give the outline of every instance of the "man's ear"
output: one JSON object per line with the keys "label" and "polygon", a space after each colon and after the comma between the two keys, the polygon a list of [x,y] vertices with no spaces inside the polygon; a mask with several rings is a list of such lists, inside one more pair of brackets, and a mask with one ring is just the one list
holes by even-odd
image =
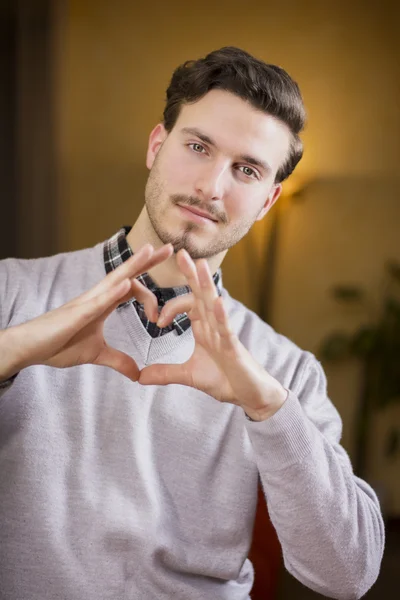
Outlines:
{"label": "man's ear", "polygon": [[282,184],[273,185],[273,186],[270,192],[264,205],[256,219],[258,221],[263,218],[278,199],[282,191]]}
{"label": "man's ear", "polygon": [[146,158],[146,165],[149,170],[152,167],[157,154],[168,134],[163,124],[159,123],[151,132],[149,138],[147,153]]}

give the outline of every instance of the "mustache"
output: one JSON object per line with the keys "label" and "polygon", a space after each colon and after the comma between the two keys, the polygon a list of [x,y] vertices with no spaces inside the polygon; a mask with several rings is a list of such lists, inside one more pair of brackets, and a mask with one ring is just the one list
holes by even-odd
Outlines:
{"label": "mustache", "polygon": [[225,214],[220,212],[216,208],[213,204],[206,204],[202,203],[199,199],[193,196],[186,196],[177,194],[171,195],[171,200],[174,205],[181,204],[196,207],[201,210],[207,213],[212,217],[217,220],[223,223],[227,223],[227,218]]}

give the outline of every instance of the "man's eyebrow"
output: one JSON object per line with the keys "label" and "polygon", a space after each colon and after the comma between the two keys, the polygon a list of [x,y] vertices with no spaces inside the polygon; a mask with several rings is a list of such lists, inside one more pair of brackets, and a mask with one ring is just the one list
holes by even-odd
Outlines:
{"label": "man's eyebrow", "polygon": [[246,162],[262,169],[268,173],[271,172],[271,168],[267,162],[261,160],[248,155],[242,155],[239,157],[241,161]]}
{"label": "man's eyebrow", "polygon": [[[180,131],[184,134],[196,136],[205,143],[214,147],[217,146],[214,140],[213,140],[207,135],[196,128],[190,127],[185,127]],[[262,169],[267,173],[271,172],[271,168],[268,163],[260,159],[258,159],[249,155],[241,155],[239,158],[240,161],[246,162]]]}
{"label": "man's eyebrow", "polygon": [[185,134],[192,135],[196,136],[204,142],[210,145],[215,146],[216,146],[216,143],[207,135],[203,133],[198,129],[196,128],[185,127],[180,131]]}

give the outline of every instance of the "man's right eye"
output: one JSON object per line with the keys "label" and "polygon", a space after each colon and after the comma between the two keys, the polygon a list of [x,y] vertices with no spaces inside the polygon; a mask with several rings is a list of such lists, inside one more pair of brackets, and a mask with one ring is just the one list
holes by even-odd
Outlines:
{"label": "man's right eye", "polygon": [[198,153],[204,153],[202,152],[206,150],[205,149],[201,144],[197,143],[191,143],[187,145],[195,152]]}

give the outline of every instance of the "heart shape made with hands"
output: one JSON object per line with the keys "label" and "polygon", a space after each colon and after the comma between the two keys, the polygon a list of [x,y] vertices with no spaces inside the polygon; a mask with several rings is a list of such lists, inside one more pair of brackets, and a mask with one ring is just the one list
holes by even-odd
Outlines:
{"label": "heart shape made with hands", "polygon": [[258,364],[231,329],[223,300],[218,294],[206,259],[194,261],[183,248],[175,255],[178,267],[185,277],[191,289],[191,293],[170,300],[162,309],[157,321],[157,326],[164,327],[171,323],[176,315],[186,312],[190,318],[195,344],[194,350],[188,361],[182,364],[157,364],[146,366],[141,370],[138,382],[143,385],[158,385],[179,384],[189,386],[204,392],[221,402],[226,402],[241,406],[253,420],[263,420],[276,412],[287,398],[287,390],[260,365]]}

